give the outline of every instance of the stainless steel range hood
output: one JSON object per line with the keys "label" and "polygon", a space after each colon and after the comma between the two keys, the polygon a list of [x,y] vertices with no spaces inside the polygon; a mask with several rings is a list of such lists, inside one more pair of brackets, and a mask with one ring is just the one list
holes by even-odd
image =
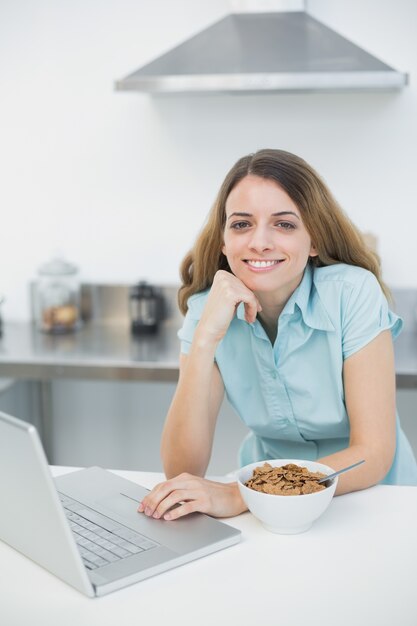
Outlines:
{"label": "stainless steel range hood", "polygon": [[407,84],[407,74],[401,73],[377,59],[304,12],[275,12],[271,13],[237,13],[229,15],[128,76],[116,82],[115,89],[159,93],[255,93],[280,92],[375,90],[398,89]]}

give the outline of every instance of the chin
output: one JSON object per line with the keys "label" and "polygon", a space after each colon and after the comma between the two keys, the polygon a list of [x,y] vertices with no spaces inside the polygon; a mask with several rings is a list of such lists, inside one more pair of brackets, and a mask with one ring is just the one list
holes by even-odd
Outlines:
{"label": "chin", "polygon": [[265,276],[247,276],[243,277],[237,276],[244,284],[247,288],[254,292],[270,292],[275,290],[281,286],[282,281],[275,280],[271,277]]}

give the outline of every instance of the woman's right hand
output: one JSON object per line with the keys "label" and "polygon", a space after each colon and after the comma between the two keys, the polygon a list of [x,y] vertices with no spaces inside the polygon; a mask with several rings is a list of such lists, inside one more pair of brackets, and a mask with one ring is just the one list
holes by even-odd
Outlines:
{"label": "woman's right hand", "polygon": [[235,314],[238,305],[243,301],[245,309],[245,318],[248,323],[253,323],[257,315],[262,309],[258,299],[253,292],[246,287],[242,281],[228,271],[218,270],[215,275],[213,282],[203,313],[196,330],[197,335],[216,342],[220,341],[224,337]]}
{"label": "woman's right hand", "polygon": [[138,507],[138,512],[158,519],[173,520],[197,511],[219,518],[236,516],[248,509],[240,494],[237,483],[224,483],[210,480],[187,473],[183,473],[171,479],[157,485],[143,498]]}

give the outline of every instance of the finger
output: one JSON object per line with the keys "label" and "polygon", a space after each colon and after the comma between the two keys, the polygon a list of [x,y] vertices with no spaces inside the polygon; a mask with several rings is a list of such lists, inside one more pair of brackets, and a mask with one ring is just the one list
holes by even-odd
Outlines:
{"label": "finger", "polygon": [[161,483],[159,483],[151,490],[149,492],[138,504],[138,512],[143,512],[149,501],[154,497],[155,493],[159,488],[165,484],[165,481]]}
{"label": "finger", "polygon": [[261,311],[262,308],[259,302],[255,297],[244,303],[245,311],[245,318],[248,323],[253,323],[256,319],[257,313]]}
{"label": "finger", "polygon": [[154,518],[158,519],[163,516],[166,512],[174,506],[182,502],[187,501],[197,500],[199,495],[201,495],[197,490],[193,490],[179,489],[181,490],[176,490],[169,494],[169,496],[162,501],[158,506],[154,512],[153,515]]}
{"label": "finger", "polygon": [[184,489],[193,487],[193,483],[187,475],[182,475],[159,484],[148,494],[145,497],[138,508],[138,512],[145,512],[146,515],[152,515],[159,504],[172,492],[178,489]]}
{"label": "finger", "polygon": [[198,511],[202,511],[198,500],[194,500],[189,502],[186,502],[180,506],[169,511],[163,516],[163,519],[167,521],[172,521],[189,514]]}

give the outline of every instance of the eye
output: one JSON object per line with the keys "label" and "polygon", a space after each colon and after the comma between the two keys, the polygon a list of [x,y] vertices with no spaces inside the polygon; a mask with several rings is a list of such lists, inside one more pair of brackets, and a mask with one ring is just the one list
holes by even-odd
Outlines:
{"label": "eye", "polygon": [[296,227],[293,223],[284,221],[279,221],[281,222],[277,222],[276,225],[284,230],[294,230]]}
{"label": "eye", "polygon": [[250,225],[248,222],[244,221],[238,221],[240,222],[235,222],[231,224],[230,228],[237,230],[242,230],[250,226]]}

